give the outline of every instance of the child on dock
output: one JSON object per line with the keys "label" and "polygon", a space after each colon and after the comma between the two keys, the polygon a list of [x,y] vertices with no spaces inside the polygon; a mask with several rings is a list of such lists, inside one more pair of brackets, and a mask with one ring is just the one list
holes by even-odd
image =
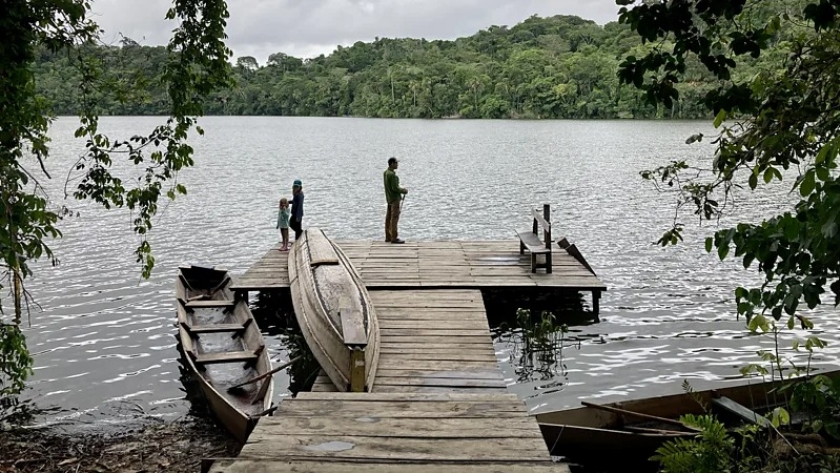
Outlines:
{"label": "child on dock", "polygon": [[282,244],[280,251],[289,251],[289,230],[291,213],[289,207],[289,201],[285,198],[281,198],[279,202],[279,208],[276,228],[280,228],[282,239]]}

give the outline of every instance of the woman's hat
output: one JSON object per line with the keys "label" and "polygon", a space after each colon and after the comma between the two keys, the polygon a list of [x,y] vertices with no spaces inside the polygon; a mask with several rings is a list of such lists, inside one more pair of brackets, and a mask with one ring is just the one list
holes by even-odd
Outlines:
{"label": "woman's hat", "polygon": [[293,186],[298,186],[302,187],[302,181],[298,179],[293,182]]}

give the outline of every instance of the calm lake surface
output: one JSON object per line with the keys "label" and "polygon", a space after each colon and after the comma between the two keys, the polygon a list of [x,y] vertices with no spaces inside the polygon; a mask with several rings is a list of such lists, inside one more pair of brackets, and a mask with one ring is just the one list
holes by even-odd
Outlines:
{"label": "calm lake surface", "polygon": [[[136,243],[129,211],[107,211],[63,198],[65,174],[83,150],[83,142],[73,139],[76,121],[62,117],[53,126],[50,195],[56,205],[66,204],[80,215],[63,221],[64,237],[52,245],[62,264],[56,269],[40,262],[27,287],[43,310],[33,310],[27,336],[37,364],[26,396],[44,408],[56,406],[63,409],[38,419],[43,422],[99,427],[124,422],[141,413],[171,419],[185,416],[190,408],[181,384],[175,338],[173,284],[178,264],[204,262],[243,272],[280,238],[274,227],[276,203],[281,196],[290,196],[291,181],[302,178],[306,194],[306,226],[320,226],[337,239],[381,239],[385,207],[381,179],[389,155],[401,157],[400,180],[410,191],[403,212],[400,235],[413,240],[470,239],[513,239],[513,226],[529,226],[528,207],[551,202],[558,232],[576,243],[609,288],[601,300],[601,323],[571,327],[554,363],[532,365],[521,357],[521,339],[508,334],[496,340],[498,360],[514,391],[535,411],[578,405],[582,399],[603,401],[679,392],[685,378],[699,388],[739,377],[739,367],[758,360],[756,350],[774,347],[771,337],[750,336],[734,315],[733,288],[757,279],[734,262],[721,263],[702,249],[702,240],[714,227],[697,228],[689,213],[682,218],[692,233],[683,246],[665,249],[652,245],[674,217],[673,196],[659,194],[638,176],[639,171],[685,157],[698,161],[711,159],[711,144],[685,145],[685,138],[697,132],[713,133],[708,123],[623,121],[443,121],[242,117],[201,119],[206,135],[194,141],[196,166],[179,175],[190,191],[160,213],[151,240],[158,263],[151,280],[141,281],[133,253]],[[742,195],[735,204],[755,221],[788,202],[787,187],[778,186],[767,193]],[[836,366],[839,350],[836,309],[825,308],[814,314],[818,334],[831,344],[813,363]],[[148,133],[161,118],[114,117],[102,119],[102,128],[124,139],[136,132]],[[286,360],[281,335],[269,335],[274,360]],[[290,395],[286,373],[276,374],[278,400]],[[793,336],[806,337],[805,331],[786,335],[785,349]]]}

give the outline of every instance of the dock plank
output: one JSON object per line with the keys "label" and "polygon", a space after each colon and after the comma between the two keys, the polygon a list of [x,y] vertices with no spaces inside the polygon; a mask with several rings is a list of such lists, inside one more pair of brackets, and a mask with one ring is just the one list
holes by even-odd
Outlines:
{"label": "dock plank", "polygon": [[283,472],[304,473],[388,473],[392,472],[411,473],[569,473],[568,467],[560,464],[547,464],[543,462],[508,461],[484,461],[456,462],[433,461],[401,462],[391,461],[380,462],[343,460],[339,461],[302,458],[292,459],[225,459],[216,461],[209,469],[207,473],[279,473]]}
{"label": "dock plank", "polygon": [[253,440],[267,441],[270,437],[277,434],[272,424],[277,424],[284,429],[281,435],[293,435],[334,437],[355,436],[378,437],[451,438],[537,438],[542,441],[542,434],[534,429],[526,417],[509,419],[502,425],[492,418],[449,418],[437,419],[415,418],[378,418],[374,417],[354,418],[341,417],[327,418],[320,417],[312,419],[300,417],[296,417],[287,421],[276,422],[272,416],[264,419],[267,428],[259,430]]}
{"label": "dock plank", "polygon": [[388,394],[375,392],[362,394],[342,392],[325,395],[317,393],[305,392],[301,392],[296,399],[320,400],[324,401],[335,400],[347,400],[363,402],[378,401],[407,401],[438,402],[461,401],[481,402],[506,400],[518,402],[519,398],[515,394],[509,393],[502,395],[494,394],[490,395],[486,394],[463,394],[463,393],[411,395],[395,394]]}
{"label": "dock plank", "polygon": [[501,387],[467,386],[459,386],[455,385],[449,386],[404,385],[383,385],[376,388],[379,392],[392,393],[431,393],[454,392],[475,393],[479,392],[494,393],[503,393],[507,392],[507,387]]}
{"label": "dock plank", "polygon": [[480,379],[464,377],[431,378],[425,377],[388,377],[384,376],[376,380],[375,392],[386,391],[385,386],[397,386],[432,387],[469,388],[506,388],[505,382],[501,379]]}
{"label": "dock plank", "polygon": [[321,436],[286,435],[275,433],[262,435],[258,432],[254,441],[249,441],[242,450],[240,457],[258,456],[264,458],[281,458],[285,456],[300,456],[334,458],[349,458],[395,460],[421,460],[433,455],[436,460],[479,460],[487,458],[532,461],[545,459],[547,455],[534,446],[539,444],[545,451],[545,445],[542,439],[526,438],[448,438],[435,441],[425,438],[340,436],[340,443],[349,445],[345,451],[335,452],[329,442],[336,442],[336,438]]}

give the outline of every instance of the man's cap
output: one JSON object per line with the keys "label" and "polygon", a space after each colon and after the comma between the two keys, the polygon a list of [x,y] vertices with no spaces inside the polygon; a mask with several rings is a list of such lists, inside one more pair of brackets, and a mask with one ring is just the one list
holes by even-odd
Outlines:
{"label": "man's cap", "polygon": [[389,157],[388,163],[389,165],[394,163],[399,161],[398,160],[396,157],[391,157],[390,159]]}
{"label": "man's cap", "polygon": [[293,186],[302,186],[302,181],[298,179],[293,182]]}

